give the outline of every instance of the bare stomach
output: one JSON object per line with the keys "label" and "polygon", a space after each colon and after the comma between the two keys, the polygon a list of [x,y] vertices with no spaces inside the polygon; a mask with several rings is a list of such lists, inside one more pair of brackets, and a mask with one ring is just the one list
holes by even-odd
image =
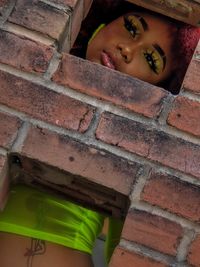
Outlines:
{"label": "bare stomach", "polygon": [[5,233],[0,233],[0,263],[1,267],[57,267],[55,266],[64,267],[93,267],[91,256],[87,254],[59,245],[48,242],[30,238],[24,237],[17,235]]}

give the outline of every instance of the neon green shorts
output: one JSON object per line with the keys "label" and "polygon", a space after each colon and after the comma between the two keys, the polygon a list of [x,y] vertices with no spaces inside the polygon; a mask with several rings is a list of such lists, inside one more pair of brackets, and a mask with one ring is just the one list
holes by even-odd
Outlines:
{"label": "neon green shorts", "polygon": [[4,211],[0,213],[0,231],[5,232],[18,234],[24,236],[45,240],[91,254],[95,240],[99,234],[102,228],[104,217],[96,212],[89,210],[62,199],[58,199],[58,198],[46,193],[44,193],[23,185],[18,185],[11,188],[9,199]]}

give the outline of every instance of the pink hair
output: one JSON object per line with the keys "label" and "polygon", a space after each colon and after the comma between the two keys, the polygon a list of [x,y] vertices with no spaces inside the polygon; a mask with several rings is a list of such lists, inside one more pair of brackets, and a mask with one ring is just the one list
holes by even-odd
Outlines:
{"label": "pink hair", "polygon": [[[172,52],[174,63],[174,70],[172,70],[172,74],[168,80],[164,82],[164,87],[168,90],[175,94],[179,92],[181,85],[189,64],[191,60],[200,38],[200,28],[195,27],[187,24],[177,22],[177,23],[172,22],[175,27],[171,27],[176,29],[174,34],[174,30],[172,34],[174,40],[172,46]],[[163,85],[162,82],[161,85]]]}
{"label": "pink hair", "polygon": [[192,56],[200,38],[200,28],[197,28],[189,25],[185,25],[185,26],[179,29],[178,28],[177,41],[180,44],[178,46],[179,52],[180,57],[181,55],[182,63],[188,65],[190,62],[192,58]]}

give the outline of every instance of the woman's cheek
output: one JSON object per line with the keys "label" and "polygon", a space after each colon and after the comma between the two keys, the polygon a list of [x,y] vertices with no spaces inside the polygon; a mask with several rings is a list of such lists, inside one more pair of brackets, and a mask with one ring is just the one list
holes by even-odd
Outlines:
{"label": "woman's cheek", "polygon": [[129,74],[129,75],[145,81],[149,80],[149,79],[151,76],[151,71],[150,69],[144,60],[139,57],[135,57],[132,63],[126,66],[126,73]]}

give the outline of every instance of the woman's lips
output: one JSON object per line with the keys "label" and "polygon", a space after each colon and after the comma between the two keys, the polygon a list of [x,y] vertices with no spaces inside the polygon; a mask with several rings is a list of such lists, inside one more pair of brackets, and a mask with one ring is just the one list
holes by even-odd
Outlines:
{"label": "woman's lips", "polygon": [[101,54],[101,61],[102,65],[103,65],[109,68],[114,70],[116,69],[115,64],[113,60],[109,54],[104,51],[102,51]]}

